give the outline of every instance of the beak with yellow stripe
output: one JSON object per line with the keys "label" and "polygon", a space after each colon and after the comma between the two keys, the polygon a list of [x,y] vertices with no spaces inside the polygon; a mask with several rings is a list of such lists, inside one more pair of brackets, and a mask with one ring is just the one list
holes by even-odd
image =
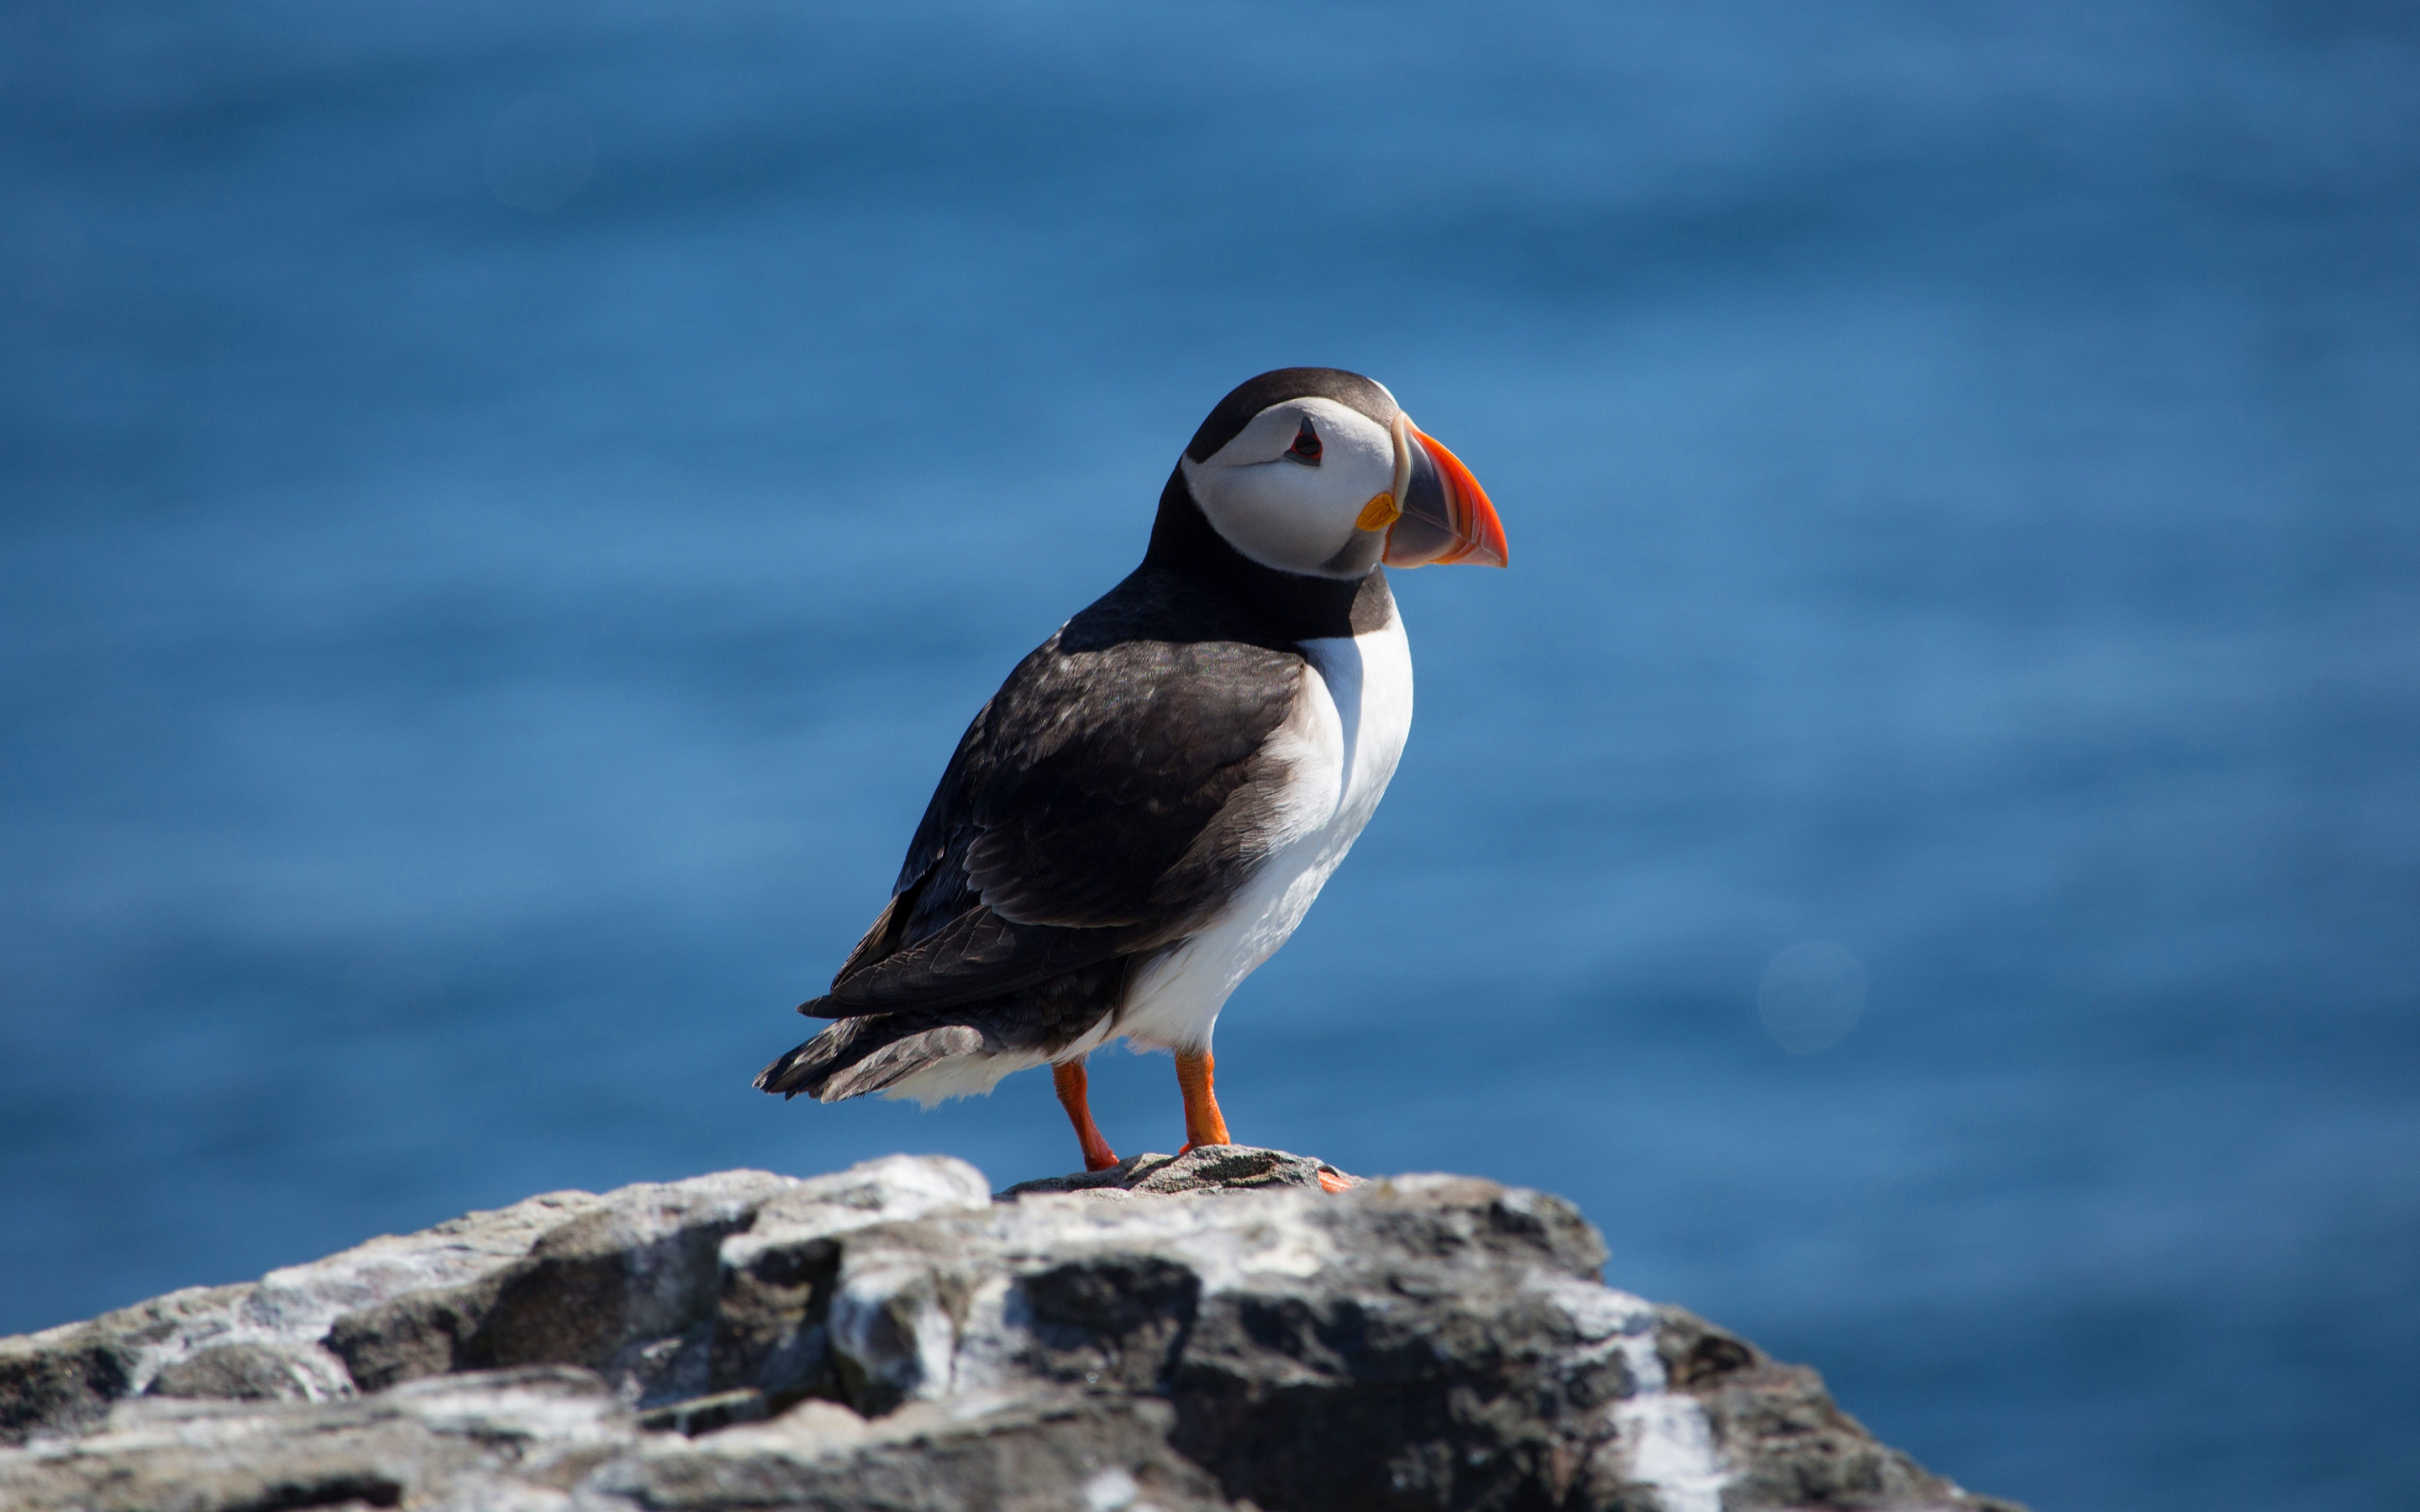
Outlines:
{"label": "beak with yellow stripe", "polygon": [[1382,559],[1386,565],[1408,568],[1433,564],[1466,564],[1503,567],[1509,565],[1509,547],[1501,521],[1477,479],[1453,453],[1398,412],[1391,424],[1396,468],[1390,491],[1372,497],[1356,523],[1360,531],[1387,532]]}

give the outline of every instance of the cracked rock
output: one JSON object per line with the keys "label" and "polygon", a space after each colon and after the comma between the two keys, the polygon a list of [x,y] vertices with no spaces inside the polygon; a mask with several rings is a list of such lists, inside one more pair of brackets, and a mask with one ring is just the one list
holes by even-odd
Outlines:
{"label": "cracked rock", "polygon": [[1444,1175],[1353,1181],[1321,1163],[1279,1151],[1219,1147],[990,1193],[983,1175],[958,1160],[894,1156],[808,1180],[743,1170],[604,1194],[556,1193],[233,1286],[183,1291],[91,1320],[1,1342],[0,1504],[33,1512],[251,1512],[320,1506],[624,1512],[765,1508],[1168,1512],[1543,1508],[1674,1512],[1833,1507],[1870,1512],[2004,1512],[1874,1442],[1804,1367],[1779,1364],[1713,1324],[1602,1286],[1603,1243],[1574,1208],[1544,1194]]}

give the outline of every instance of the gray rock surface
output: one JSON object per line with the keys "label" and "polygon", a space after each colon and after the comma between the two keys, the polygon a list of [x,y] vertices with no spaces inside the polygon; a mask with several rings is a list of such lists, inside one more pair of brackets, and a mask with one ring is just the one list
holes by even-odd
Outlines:
{"label": "gray rock surface", "polygon": [[552,1194],[229,1287],[194,1289],[0,1345],[0,1502],[11,1509],[546,1508],[572,1512],[752,1508],[1087,1509],[1592,1508],[1604,1512],[1745,1512],[1750,1508],[1995,1509],[1876,1443],[1833,1403],[1811,1370],[1774,1363],[1734,1335],[1600,1285],[1602,1242],[1558,1198],[1468,1179],[1420,1175],[1364,1182],[1284,1152],[1223,1147],[990,1193],[980,1172],[950,1159],[892,1157],[809,1180],[744,1170],[605,1194]]}
{"label": "gray rock surface", "polygon": [[1000,1195],[1004,1198],[1053,1194],[1079,1194],[1113,1200],[1134,1196],[1181,1196],[1291,1187],[1312,1189],[1357,1186],[1364,1183],[1324,1162],[1278,1150],[1232,1145],[1209,1147],[1180,1156],[1149,1153],[1134,1156],[1109,1169],[1037,1180],[1020,1183]]}

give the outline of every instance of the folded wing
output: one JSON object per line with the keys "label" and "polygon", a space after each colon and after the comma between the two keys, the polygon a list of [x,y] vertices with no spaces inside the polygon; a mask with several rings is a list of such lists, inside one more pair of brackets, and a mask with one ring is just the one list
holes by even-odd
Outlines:
{"label": "folded wing", "polygon": [[1288,717],[1302,682],[1303,662],[1293,651],[1232,640],[1169,640],[1105,634],[1080,617],[1023,661],[963,736],[911,843],[892,900],[835,977],[831,992],[800,1011],[831,1018],[962,1005],[1007,994],[1112,958],[1155,950],[1198,930],[1244,883],[1264,856],[1274,814],[1268,741]]}

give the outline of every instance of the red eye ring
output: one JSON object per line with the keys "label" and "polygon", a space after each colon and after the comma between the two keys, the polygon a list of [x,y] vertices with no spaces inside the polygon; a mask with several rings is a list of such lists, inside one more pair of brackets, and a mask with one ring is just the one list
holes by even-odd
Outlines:
{"label": "red eye ring", "polygon": [[1319,464],[1323,452],[1323,444],[1312,424],[1306,418],[1301,421],[1299,431],[1286,455],[1294,459],[1312,465]]}

